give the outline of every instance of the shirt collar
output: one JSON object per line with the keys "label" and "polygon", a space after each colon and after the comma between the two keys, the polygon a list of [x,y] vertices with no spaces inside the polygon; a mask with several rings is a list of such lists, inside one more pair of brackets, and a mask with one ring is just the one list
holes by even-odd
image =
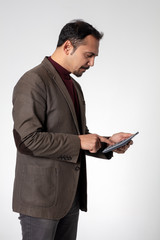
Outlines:
{"label": "shirt collar", "polygon": [[70,80],[71,79],[70,74],[72,72],[70,72],[64,68],[52,59],[51,57],[52,56],[48,57],[48,59],[56,69],[60,75],[62,79]]}

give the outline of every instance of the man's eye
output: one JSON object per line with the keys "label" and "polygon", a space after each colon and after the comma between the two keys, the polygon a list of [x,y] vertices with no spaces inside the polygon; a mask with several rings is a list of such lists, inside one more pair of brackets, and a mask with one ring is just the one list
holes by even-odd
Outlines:
{"label": "man's eye", "polygon": [[86,58],[90,58],[94,55],[91,54],[88,54],[87,53]]}

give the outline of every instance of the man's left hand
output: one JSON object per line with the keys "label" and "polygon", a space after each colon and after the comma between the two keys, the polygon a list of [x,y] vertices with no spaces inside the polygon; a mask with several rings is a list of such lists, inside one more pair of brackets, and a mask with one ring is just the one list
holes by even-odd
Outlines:
{"label": "man's left hand", "polygon": [[[121,132],[119,133],[114,134],[108,139],[113,143],[111,144],[115,144],[128,138],[134,134],[129,133],[125,133]],[[134,144],[133,143],[132,139],[129,143],[124,146],[114,150],[113,152],[114,152],[121,154],[126,152],[126,151],[130,146],[130,145]]]}

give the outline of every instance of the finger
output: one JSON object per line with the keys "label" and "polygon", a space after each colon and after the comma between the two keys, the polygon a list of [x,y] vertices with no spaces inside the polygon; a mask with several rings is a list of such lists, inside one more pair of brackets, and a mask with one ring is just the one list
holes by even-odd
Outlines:
{"label": "finger", "polygon": [[88,151],[91,153],[96,153],[97,151],[95,148]]}
{"label": "finger", "polygon": [[96,150],[98,151],[101,147],[102,145],[100,139],[98,139],[96,146]]}
{"label": "finger", "polygon": [[110,139],[100,136],[99,137],[100,141],[103,142],[104,142],[110,145],[113,145],[113,143]]}
{"label": "finger", "polygon": [[132,145],[133,143],[133,141],[132,140],[127,144]]}
{"label": "finger", "polygon": [[134,134],[128,133],[124,133],[121,135],[125,138],[123,139],[126,139],[132,136]]}
{"label": "finger", "polygon": [[94,146],[92,146],[92,147],[89,151],[92,153],[96,153],[101,147],[101,142],[99,138],[98,138]]}
{"label": "finger", "polygon": [[115,150],[115,152],[120,153],[125,153],[130,146],[131,145],[133,144],[133,141],[130,141],[129,143],[124,146],[119,148]]}
{"label": "finger", "polygon": [[117,149],[113,151],[117,153],[119,154],[121,154],[125,153],[126,150],[122,149]]}

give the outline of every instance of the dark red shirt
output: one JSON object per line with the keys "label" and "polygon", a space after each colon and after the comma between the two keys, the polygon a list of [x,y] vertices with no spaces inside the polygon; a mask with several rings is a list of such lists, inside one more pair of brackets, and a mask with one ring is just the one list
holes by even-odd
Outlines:
{"label": "dark red shirt", "polygon": [[79,128],[80,126],[80,110],[78,98],[76,90],[73,83],[72,79],[70,75],[70,72],[64,68],[56,62],[50,57],[48,57],[48,59],[52,64],[55,68],[59,74],[65,85],[69,93],[74,105],[77,117],[78,122],[79,124]]}

